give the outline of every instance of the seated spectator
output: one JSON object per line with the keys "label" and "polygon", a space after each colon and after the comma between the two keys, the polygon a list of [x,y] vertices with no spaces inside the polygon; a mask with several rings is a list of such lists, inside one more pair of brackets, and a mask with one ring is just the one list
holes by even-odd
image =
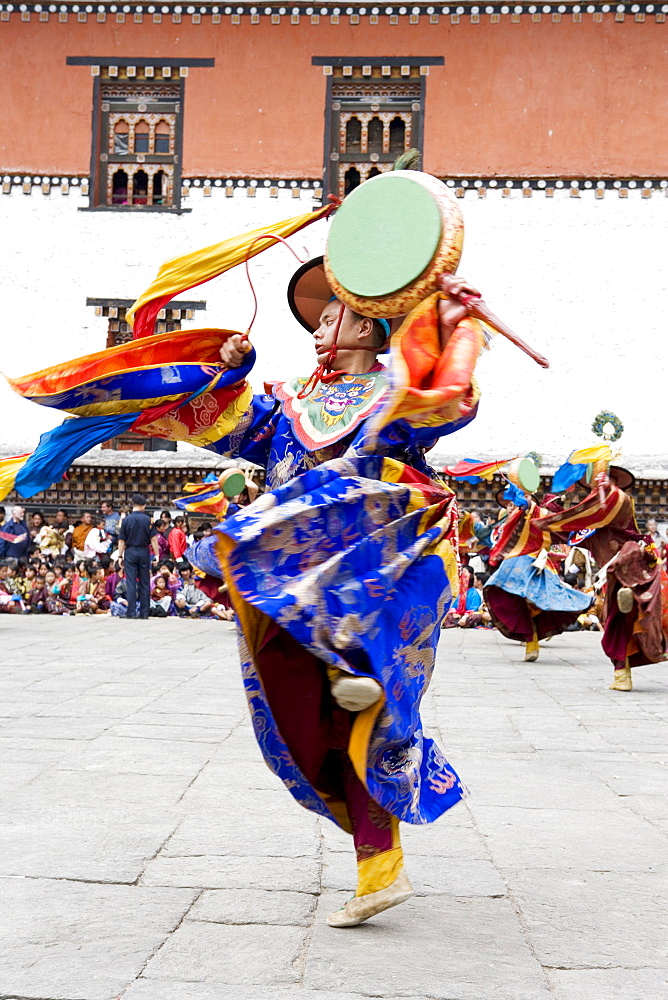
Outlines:
{"label": "seated spectator", "polygon": [[202,592],[194,583],[190,566],[184,566],[181,571],[180,588],[177,592],[175,599],[176,613],[181,617],[195,617],[209,612],[213,606],[213,601]]}
{"label": "seated spectator", "polygon": [[110,549],[114,549],[117,545],[119,528],[121,519],[120,513],[113,510],[112,502],[108,500],[102,500],[100,507],[105,522],[104,527],[107,534],[111,542]]}
{"label": "seated spectator", "polygon": [[13,593],[13,588],[9,585],[10,573],[10,567],[5,563],[0,566],[0,613],[7,613],[11,614],[22,613],[24,606],[20,595]]}
{"label": "seated spectator", "polygon": [[75,566],[85,561],[86,557],[84,550],[85,543],[89,532],[93,530],[93,518],[91,512],[84,512],[81,521],[76,522],[72,534],[73,558]]}
{"label": "seated spectator", "polygon": [[100,566],[90,569],[90,576],[83,591],[78,594],[78,601],[77,612],[84,614],[106,614],[111,604],[106,595],[104,571]]}
{"label": "seated spectator", "polygon": [[173,599],[179,587],[179,578],[174,572],[174,564],[170,561],[163,561],[160,564],[156,573],[151,580],[150,586],[152,590],[158,576],[162,576]]}
{"label": "seated spectator", "polygon": [[47,557],[54,558],[61,554],[66,547],[65,542],[65,536],[63,532],[59,530],[54,526],[45,524],[39,534],[39,551]]}
{"label": "seated spectator", "polygon": [[113,565],[111,572],[107,573],[105,580],[105,589],[106,597],[110,602],[114,600],[117,583],[123,578],[120,571],[120,564],[117,560]]}
{"label": "seated spectator", "polygon": [[160,520],[164,521],[166,525],[165,536],[168,539],[173,529],[171,512],[167,510],[163,510],[160,515]]}
{"label": "seated spectator", "polygon": [[227,607],[222,604],[214,603],[210,612],[212,616],[221,620],[230,621],[234,620],[234,612],[231,607]]}
{"label": "seated spectator", "polygon": [[485,578],[483,574],[476,574],[471,581],[471,586],[467,589],[465,611],[478,611],[481,607],[483,603],[483,599],[482,592]]}
{"label": "seated spectator", "polygon": [[151,592],[150,599],[150,608],[149,615],[153,617],[166,617],[172,610],[172,597],[167,587],[166,581],[162,575],[158,575],[155,579]]}
{"label": "seated spectator", "polygon": [[46,525],[46,520],[44,516],[41,512],[37,511],[30,516],[29,525],[30,534],[31,538],[36,545],[39,545],[42,531]]}
{"label": "seated spectator", "polygon": [[73,566],[69,565],[65,568],[63,580],[55,583],[48,604],[50,614],[67,615],[72,615],[76,612],[80,583],[80,579]]}
{"label": "seated spectator", "polygon": [[155,558],[158,563],[169,557],[170,551],[168,541],[166,535],[168,523],[160,519],[155,524],[155,531],[151,539],[151,545]]}
{"label": "seated spectator", "polygon": [[56,513],[52,526],[63,536],[64,544],[61,550],[61,555],[66,555],[71,550],[73,535],[73,528],[70,523],[69,517],[67,513],[64,509],[60,509]]}
{"label": "seated spectator", "polygon": [[12,508],[11,518],[0,527],[0,559],[18,559],[27,557],[32,544],[30,533],[25,517],[25,508],[17,505]]}
{"label": "seated spectator", "polygon": [[87,560],[90,560],[109,551],[111,544],[111,539],[107,534],[105,527],[105,520],[104,516],[100,516],[94,519],[94,526],[86,536],[84,544],[84,555]]}
{"label": "seated spectator", "polygon": [[127,614],[128,603],[127,598],[127,586],[123,571],[119,571],[120,578],[117,583],[115,588],[114,597],[111,603],[110,610],[112,616],[126,618]]}
{"label": "seated spectator", "polygon": [[43,613],[48,613],[48,603],[56,578],[53,570],[49,570],[44,579],[36,577],[33,582],[33,586],[27,600],[27,605],[30,612],[34,614]]}
{"label": "seated spectator", "polygon": [[9,585],[11,589],[22,597],[25,603],[31,591],[37,575],[35,568],[29,565],[26,565],[25,560],[19,560],[15,568],[10,568],[10,581]]}

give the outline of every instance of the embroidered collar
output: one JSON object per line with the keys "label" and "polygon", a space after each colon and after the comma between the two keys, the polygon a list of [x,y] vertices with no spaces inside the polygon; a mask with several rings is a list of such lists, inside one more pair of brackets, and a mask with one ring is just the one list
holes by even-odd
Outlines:
{"label": "embroidered collar", "polygon": [[290,422],[293,432],[302,445],[310,452],[337,442],[357,428],[370,413],[384,393],[387,385],[387,371],[383,365],[377,362],[369,372],[358,374],[336,371],[322,377],[316,389],[304,399],[297,398],[307,381],[307,378],[297,378],[274,385],[274,396],[281,402],[283,412]]}

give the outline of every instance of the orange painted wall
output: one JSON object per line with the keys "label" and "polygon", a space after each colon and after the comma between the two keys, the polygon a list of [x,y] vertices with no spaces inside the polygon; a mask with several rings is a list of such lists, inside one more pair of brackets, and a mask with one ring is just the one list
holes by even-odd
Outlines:
{"label": "orange painted wall", "polygon": [[66,55],[137,57],[215,57],[215,69],[191,69],[186,85],[184,149],[184,175],[319,177],[322,170],[325,79],[320,68],[311,66],[311,56],[444,55],[445,67],[432,67],[427,82],[425,168],[439,175],[668,175],[667,32],[650,18],[644,23],[615,23],[610,13],[597,25],[586,15],[579,25],[566,16],[561,24],[508,21],[452,25],[443,17],[440,23],[390,26],[384,18],[379,25],[287,23],[251,25],[246,17],[238,28],[223,17],[223,24],[155,24],[77,23],[23,23],[15,13],[0,28],[0,172],[89,173],[92,81],[88,67],[66,67]]}

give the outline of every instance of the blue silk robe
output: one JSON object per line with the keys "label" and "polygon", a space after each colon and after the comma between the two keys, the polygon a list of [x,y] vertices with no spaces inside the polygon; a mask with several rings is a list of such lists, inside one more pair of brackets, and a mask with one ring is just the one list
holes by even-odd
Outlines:
{"label": "blue silk robe", "polygon": [[373,676],[383,688],[384,698],[355,717],[348,752],[357,773],[374,799],[396,818],[415,824],[430,823],[464,796],[464,788],[436,742],[423,731],[419,703],[430,681],[442,619],[457,588],[457,511],[454,493],[431,478],[423,455],[443,435],[451,433],[475,417],[477,395],[470,391],[465,405],[393,421],[372,434],[368,425],[388,401],[388,374],[380,365],[366,375],[331,374],[304,400],[297,398],[307,379],[275,384],[267,394],[255,396],[233,431],[215,444],[215,450],[265,466],[269,491],[219,524],[211,537],[195,545],[188,555],[201,570],[226,579],[238,618],[244,680],[255,731],[266,761],[302,805],[350,828],[340,806],[310,784],[300,772],[273,719],[258,669],[257,656],[267,627],[279,626],[326,667]]}

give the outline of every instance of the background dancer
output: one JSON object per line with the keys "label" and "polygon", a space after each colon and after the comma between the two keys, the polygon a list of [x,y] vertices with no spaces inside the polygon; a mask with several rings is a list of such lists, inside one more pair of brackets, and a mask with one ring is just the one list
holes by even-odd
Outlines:
{"label": "background dancer", "polygon": [[599,473],[596,478],[596,486],[585,500],[567,510],[536,520],[538,530],[573,534],[571,542],[589,550],[606,579],[602,643],[603,650],[613,663],[614,675],[610,690],[632,691],[631,668],[663,660],[668,646],[668,577],[653,539],[639,531],[635,518],[632,498],[623,491],[633,485],[634,479],[629,471],[618,466],[610,466],[608,473]]}
{"label": "background dancer", "polygon": [[592,605],[594,598],[565,584],[558,575],[556,566],[550,557],[549,548],[553,538],[549,527],[540,527],[551,509],[561,509],[555,499],[546,499],[540,505],[513,484],[509,484],[504,494],[507,504],[507,513],[490,552],[490,566],[499,565],[486,584],[484,590],[485,601],[494,624],[505,637],[525,643],[525,660],[531,662],[538,660],[540,649],[539,640],[561,633]]}

